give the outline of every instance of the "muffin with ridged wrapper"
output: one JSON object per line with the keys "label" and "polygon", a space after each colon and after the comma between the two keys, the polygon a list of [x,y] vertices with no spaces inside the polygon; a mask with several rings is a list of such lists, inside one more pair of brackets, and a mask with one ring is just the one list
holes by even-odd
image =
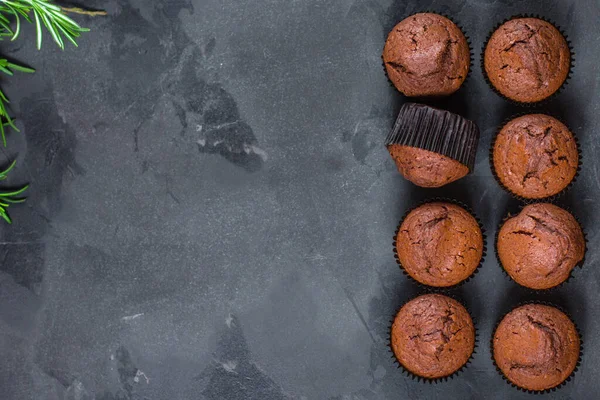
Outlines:
{"label": "muffin with ridged wrapper", "polygon": [[514,119],[505,124],[498,133],[493,143],[491,158],[494,174],[504,188],[517,197],[525,199],[543,199],[555,196],[562,192],[571,184],[578,172],[580,161],[579,149],[575,137],[568,127],[555,118],[542,114],[529,114]]}
{"label": "muffin with ridged wrapper", "polygon": [[410,211],[402,221],[398,229],[395,240],[395,252],[397,260],[401,267],[408,275],[421,284],[434,287],[450,287],[458,284],[470,278],[479,266],[483,257],[484,247],[483,233],[476,218],[463,208],[453,203],[435,201],[423,204]]}
{"label": "muffin with ridged wrapper", "polygon": [[476,335],[475,327],[471,317],[466,309],[457,301],[449,297],[438,294],[427,294],[418,297],[405,304],[396,315],[390,331],[390,347],[398,363],[407,371],[415,376],[429,380],[434,380],[451,376],[461,370],[467,363],[474,352]]}
{"label": "muffin with ridged wrapper", "polygon": [[506,379],[517,387],[530,391],[541,392],[556,388],[565,382],[575,371],[580,359],[581,345],[579,334],[575,325],[566,314],[554,307],[542,304],[529,304],[517,308],[508,313],[499,324],[495,331],[492,342],[494,362]]}
{"label": "muffin with ridged wrapper", "polygon": [[471,53],[467,39],[459,27],[447,17],[432,13],[419,13],[406,18],[395,26],[389,34],[383,52],[383,62],[389,79],[398,90],[408,97],[438,97],[450,95],[459,89],[467,77],[471,62]]}
{"label": "muffin with ridged wrapper", "polygon": [[499,232],[497,242],[497,252],[501,265],[511,278],[521,285],[533,289],[542,290],[556,287],[568,279],[573,269],[583,261],[586,247],[585,237],[580,225],[570,213],[560,207],[546,203],[540,203],[525,206],[519,214],[507,219],[503,224]]}
{"label": "muffin with ridged wrapper", "polygon": [[534,103],[547,99],[558,91],[567,80],[572,66],[572,54],[568,43],[563,34],[551,23],[539,18],[517,17],[507,21],[497,28],[493,33],[486,44],[483,56],[483,66],[485,75],[495,90],[501,95],[508,99],[518,103]]}
{"label": "muffin with ridged wrapper", "polygon": [[480,133],[476,124],[456,114],[417,103],[405,103],[399,113],[393,128],[385,140],[385,144],[400,173],[408,180],[421,187],[430,188],[442,187],[463,177],[473,171]]}

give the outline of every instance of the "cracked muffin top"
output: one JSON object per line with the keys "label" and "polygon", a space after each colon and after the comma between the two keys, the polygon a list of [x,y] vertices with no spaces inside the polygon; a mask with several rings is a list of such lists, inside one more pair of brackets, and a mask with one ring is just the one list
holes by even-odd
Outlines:
{"label": "cracked muffin top", "polygon": [[457,301],[445,296],[437,294],[427,294],[416,298],[404,305],[396,315],[391,330],[391,347],[396,358],[403,367],[415,375],[433,380],[451,375],[465,365],[473,353],[475,340],[475,330],[471,317],[465,308]]}
{"label": "cracked muffin top", "polygon": [[499,27],[492,35],[488,42],[484,52],[484,65],[485,71],[492,85],[504,96],[514,101],[526,103],[536,102],[546,99],[556,92],[563,84],[568,76],[571,64],[571,53],[567,42],[563,35],[551,24],[543,20],[535,18],[517,18],[508,21]]}
{"label": "cracked muffin top", "polygon": [[529,199],[542,199],[558,194],[568,186],[575,177],[579,164],[579,155],[577,145],[573,135],[565,125],[553,117],[541,114],[530,114],[512,120],[503,127],[496,138],[493,150],[493,164],[497,177],[506,189],[518,196]]}
{"label": "cracked muffin top", "polygon": [[534,289],[548,289],[556,286],[567,280],[574,267],[583,261],[585,250],[585,240],[584,235],[579,224],[571,214],[564,210],[551,204],[533,204],[525,207],[517,216],[507,219],[499,231],[497,246],[498,255],[503,267],[513,280],[523,286]]}
{"label": "cracked muffin top", "polygon": [[437,287],[447,287],[455,285],[468,278],[477,268],[481,260],[483,252],[483,238],[481,230],[477,221],[470,213],[458,206],[450,203],[435,202],[423,205],[410,212],[402,222],[396,238],[396,249],[399,261],[405,271],[413,278],[422,284]]}
{"label": "cracked muffin top", "polygon": [[470,51],[468,43],[460,28],[447,18],[433,13],[419,13],[406,18],[395,26],[389,34],[383,52],[383,61],[389,78],[396,88],[405,95],[411,97],[437,97],[450,95],[459,89],[466,78],[470,67]]}
{"label": "cracked muffin top", "polygon": [[541,391],[553,388],[559,385],[569,377],[576,367],[580,353],[580,339],[574,324],[564,313],[553,307],[539,304],[530,304],[515,309],[505,316],[497,328],[493,340],[493,354],[496,364],[508,380],[520,387],[529,390]]}

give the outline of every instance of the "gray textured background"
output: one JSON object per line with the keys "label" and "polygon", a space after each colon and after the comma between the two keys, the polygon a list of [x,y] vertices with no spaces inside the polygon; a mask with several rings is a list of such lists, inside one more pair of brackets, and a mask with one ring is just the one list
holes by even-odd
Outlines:
{"label": "gray textured background", "polygon": [[[491,250],[479,275],[456,293],[477,317],[481,344],[471,367],[452,381],[432,386],[412,381],[395,368],[386,349],[388,322],[400,304],[418,292],[394,264],[391,239],[401,214],[418,201],[440,195],[461,199],[474,208],[486,226],[490,251],[497,222],[516,204],[494,183],[486,156],[495,127],[515,111],[486,88],[479,66],[480,49],[489,30],[503,18],[520,12],[539,13],[556,20],[569,34],[577,53],[576,73],[565,91],[546,108],[563,118],[580,137],[585,163],[576,185],[563,200],[584,222],[590,244],[585,266],[558,292],[542,296],[566,307],[581,328],[586,343],[583,364],[572,382],[548,398],[580,399],[599,391],[600,316],[597,236],[600,165],[595,159],[600,116],[596,95],[598,88],[599,6],[596,0],[493,1],[289,0],[90,0],[82,3],[109,11],[108,18],[77,18],[93,31],[80,39],[80,48],[58,51],[47,35],[43,51],[34,50],[32,28],[17,43],[2,42],[3,53],[38,69],[38,73],[3,80],[23,132],[11,134],[5,158],[18,155],[18,165],[9,183],[32,183],[27,204],[11,209],[14,226],[0,226],[0,396],[3,400],[280,399],[495,399],[531,397],[506,385],[491,364],[488,342],[494,322],[518,300],[540,298],[520,289],[502,275]],[[475,174],[441,190],[420,190],[402,180],[381,144],[403,99],[386,81],[379,57],[387,33],[403,16],[426,8],[446,12],[460,22],[472,39],[476,65],[466,86],[447,103],[479,123],[482,135]]]}

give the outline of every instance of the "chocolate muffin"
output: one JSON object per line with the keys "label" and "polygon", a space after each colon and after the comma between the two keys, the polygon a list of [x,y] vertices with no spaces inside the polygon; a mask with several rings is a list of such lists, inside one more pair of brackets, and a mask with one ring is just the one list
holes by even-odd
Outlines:
{"label": "chocolate muffin", "polygon": [[421,187],[430,188],[440,187],[457,180],[467,175],[469,171],[468,167],[455,160],[440,154],[426,150],[414,147],[393,144],[388,147],[390,154],[394,160],[400,173],[408,180]]}
{"label": "chocolate muffin", "polygon": [[409,17],[397,24],[389,34],[383,52],[383,60],[389,78],[396,88],[405,95],[411,97],[440,96],[447,96],[458,90],[466,78],[470,67],[470,49],[467,40],[461,30],[449,19],[440,15],[429,13],[420,13]]}
{"label": "chocolate muffin", "polygon": [[503,186],[517,196],[528,199],[540,199],[550,197],[563,191],[572,181],[576,175],[579,165],[579,155],[576,141],[573,135],[565,125],[553,117],[541,114],[531,114],[514,119],[505,125],[499,133],[494,144],[492,157],[493,165],[496,175]]}
{"label": "chocolate muffin", "polygon": [[421,284],[437,287],[447,287],[455,285],[463,281],[473,274],[479,265],[483,254],[483,236],[477,220],[468,212],[459,206],[449,203],[436,202],[425,204],[411,211],[405,218],[401,224],[396,239],[395,247],[398,259],[404,271]]}
{"label": "chocolate muffin", "polygon": [[536,102],[546,99],[556,92],[567,79],[571,65],[571,54],[567,41],[558,29],[551,24],[543,20],[535,18],[515,18],[501,25],[491,36],[486,46],[483,59],[485,72],[489,80],[496,90],[509,99],[517,102],[528,103]]}
{"label": "chocolate muffin", "polygon": [[474,350],[475,340],[475,330],[471,317],[465,308],[455,300],[439,294],[428,294],[415,298],[402,307],[396,316],[391,329],[391,348],[398,362],[408,371],[417,376],[429,379],[435,379],[449,376],[456,372],[467,363]]}
{"label": "chocolate muffin", "polygon": [[516,308],[505,316],[497,328],[493,338],[493,356],[497,366],[508,380],[517,386],[527,390],[542,391],[556,387],[566,380],[573,372],[577,365],[580,354],[580,341],[578,333],[574,324],[566,315],[554,307],[538,304],[532,304]]}
{"label": "chocolate muffin", "polygon": [[386,146],[398,168],[401,174],[408,180],[421,187],[432,188],[440,187],[466,176],[473,169],[479,136],[479,130],[474,123],[455,114],[416,103],[405,103],[402,107],[392,130],[386,140]]}
{"label": "chocolate muffin", "polygon": [[585,251],[585,239],[580,225],[570,213],[552,204],[533,204],[527,206],[516,216],[508,219],[503,225],[498,235],[497,248],[499,258],[503,267],[513,280],[523,286],[534,289],[548,289],[556,286],[567,280],[574,267],[583,261]]}

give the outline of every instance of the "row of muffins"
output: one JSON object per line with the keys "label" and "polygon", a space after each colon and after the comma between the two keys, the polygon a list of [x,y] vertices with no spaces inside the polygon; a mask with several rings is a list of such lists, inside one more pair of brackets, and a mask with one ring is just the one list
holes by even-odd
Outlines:
{"label": "row of muffins", "polygon": [[[530,104],[546,100],[558,92],[567,81],[573,63],[571,50],[565,36],[551,23],[539,18],[515,17],[498,26],[487,40],[482,57],[482,68],[485,77],[496,93],[517,104]],[[447,288],[468,280],[475,272],[485,255],[483,231],[477,219],[463,207],[454,203],[433,201],[411,210],[401,221],[394,240],[396,259],[406,274],[421,284],[438,288]],[[490,157],[493,172],[501,186],[519,199],[536,200],[548,199],[564,191],[576,177],[580,162],[579,150],[574,136],[566,126],[555,118],[542,114],[522,115],[504,124],[494,139]],[[556,308],[541,304],[529,304],[510,311],[497,326],[492,341],[494,362],[505,378],[518,387],[533,391],[544,391],[560,386],[575,370],[581,354],[580,337],[571,319]],[[467,39],[461,29],[448,18],[433,13],[420,13],[407,18],[395,26],[388,36],[382,56],[387,76],[396,88],[407,97],[442,97],[456,92],[466,80],[471,68],[471,50]],[[580,225],[569,212],[549,203],[526,205],[518,215],[506,217],[497,235],[496,252],[504,271],[520,285],[533,289],[550,289],[567,280],[575,266],[582,263],[585,251],[585,238]],[[440,187],[457,180],[473,171],[479,136],[476,124],[456,114],[415,103],[408,103],[403,106],[385,143],[401,174],[420,187]],[[399,364],[415,376],[433,380],[450,376],[465,366],[473,354],[476,339],[474,324],[467,310],[458,301],[439,294],[428,294],[413,299],[402,307],[393,321],[390,333],[390,347]]]}
{"label": "row of muffins", "polygon": [[[580,361],[582,348],[580,335],[574,323],[564,312],[553,306],[537,303],[531,303],[517,307],[504,316],[496,327],[492,339],[492,353],[494,364],[507,380],[517,387],[528,391],[541,392],[559,387],[574,374]],[[397,312],[390,329],[390,348],[399,364],[409,373],[422,379],[433,381],[452,376],[462,370],[473,357],[477,341],[475,324],[466,308],[456,300],[441,294],[425,294],[409,301]]]}
{"label": "row of muffins", "polygon": [[[421,285],[438,288],[448,288],[459,284],[469,279],[481,264],[485,253],[484,237],[480,223],[469,211],[457,204],[447,202],[433,201],[419,206],[408,212],[399,225],[394,240],[394,252],[396,260],[405,273]],[[499,228],[495,245],[498,259],[505,272],[516,282],[522,286],[536,290],[550,289],[558,286],[567,280],[575,267],[583,264],[586,248],[586,240],[581,226],[571,213],[551,203],[537,203],[527,205],[516,215],[507,217]]]}
{"label": "row of muffins", "polygon": [[[498,26],[487,40],[482,57],[483,72],[495,91],[513,102],[527,104],[543,101],[555,94],[567,82],[573,62],[573,55],[565,36],[551,22],[535,17],[515,17]],[[401,92],[409,97],[447,96],[457,91],[465,81],[471,69],[471,52],[468,40],[462,30],[447,17],[431,13],[418,13],[407,18],[396,25],[389,34],[382,55],[386,72],[393,85]]]}
{"label": "row of muffins", "polygon": [[[581,159],[576,138],[566,125],[554,117],[542,114],[526,114],[513,119],[504,124],[496,135],[491,148],[490,162],[493,173],[500,185],[518,199],[537,200],[550,198],[563,192],[575,179],[580,168]],[[399,171],[406,179],[421,187],[430,188],[441,187],[462,178],[473,171],[479,138],[479,130],[476,124],[456,114],[417,103],[405,103],[401,108],[393,128],[386,138],[385,144]]]}

